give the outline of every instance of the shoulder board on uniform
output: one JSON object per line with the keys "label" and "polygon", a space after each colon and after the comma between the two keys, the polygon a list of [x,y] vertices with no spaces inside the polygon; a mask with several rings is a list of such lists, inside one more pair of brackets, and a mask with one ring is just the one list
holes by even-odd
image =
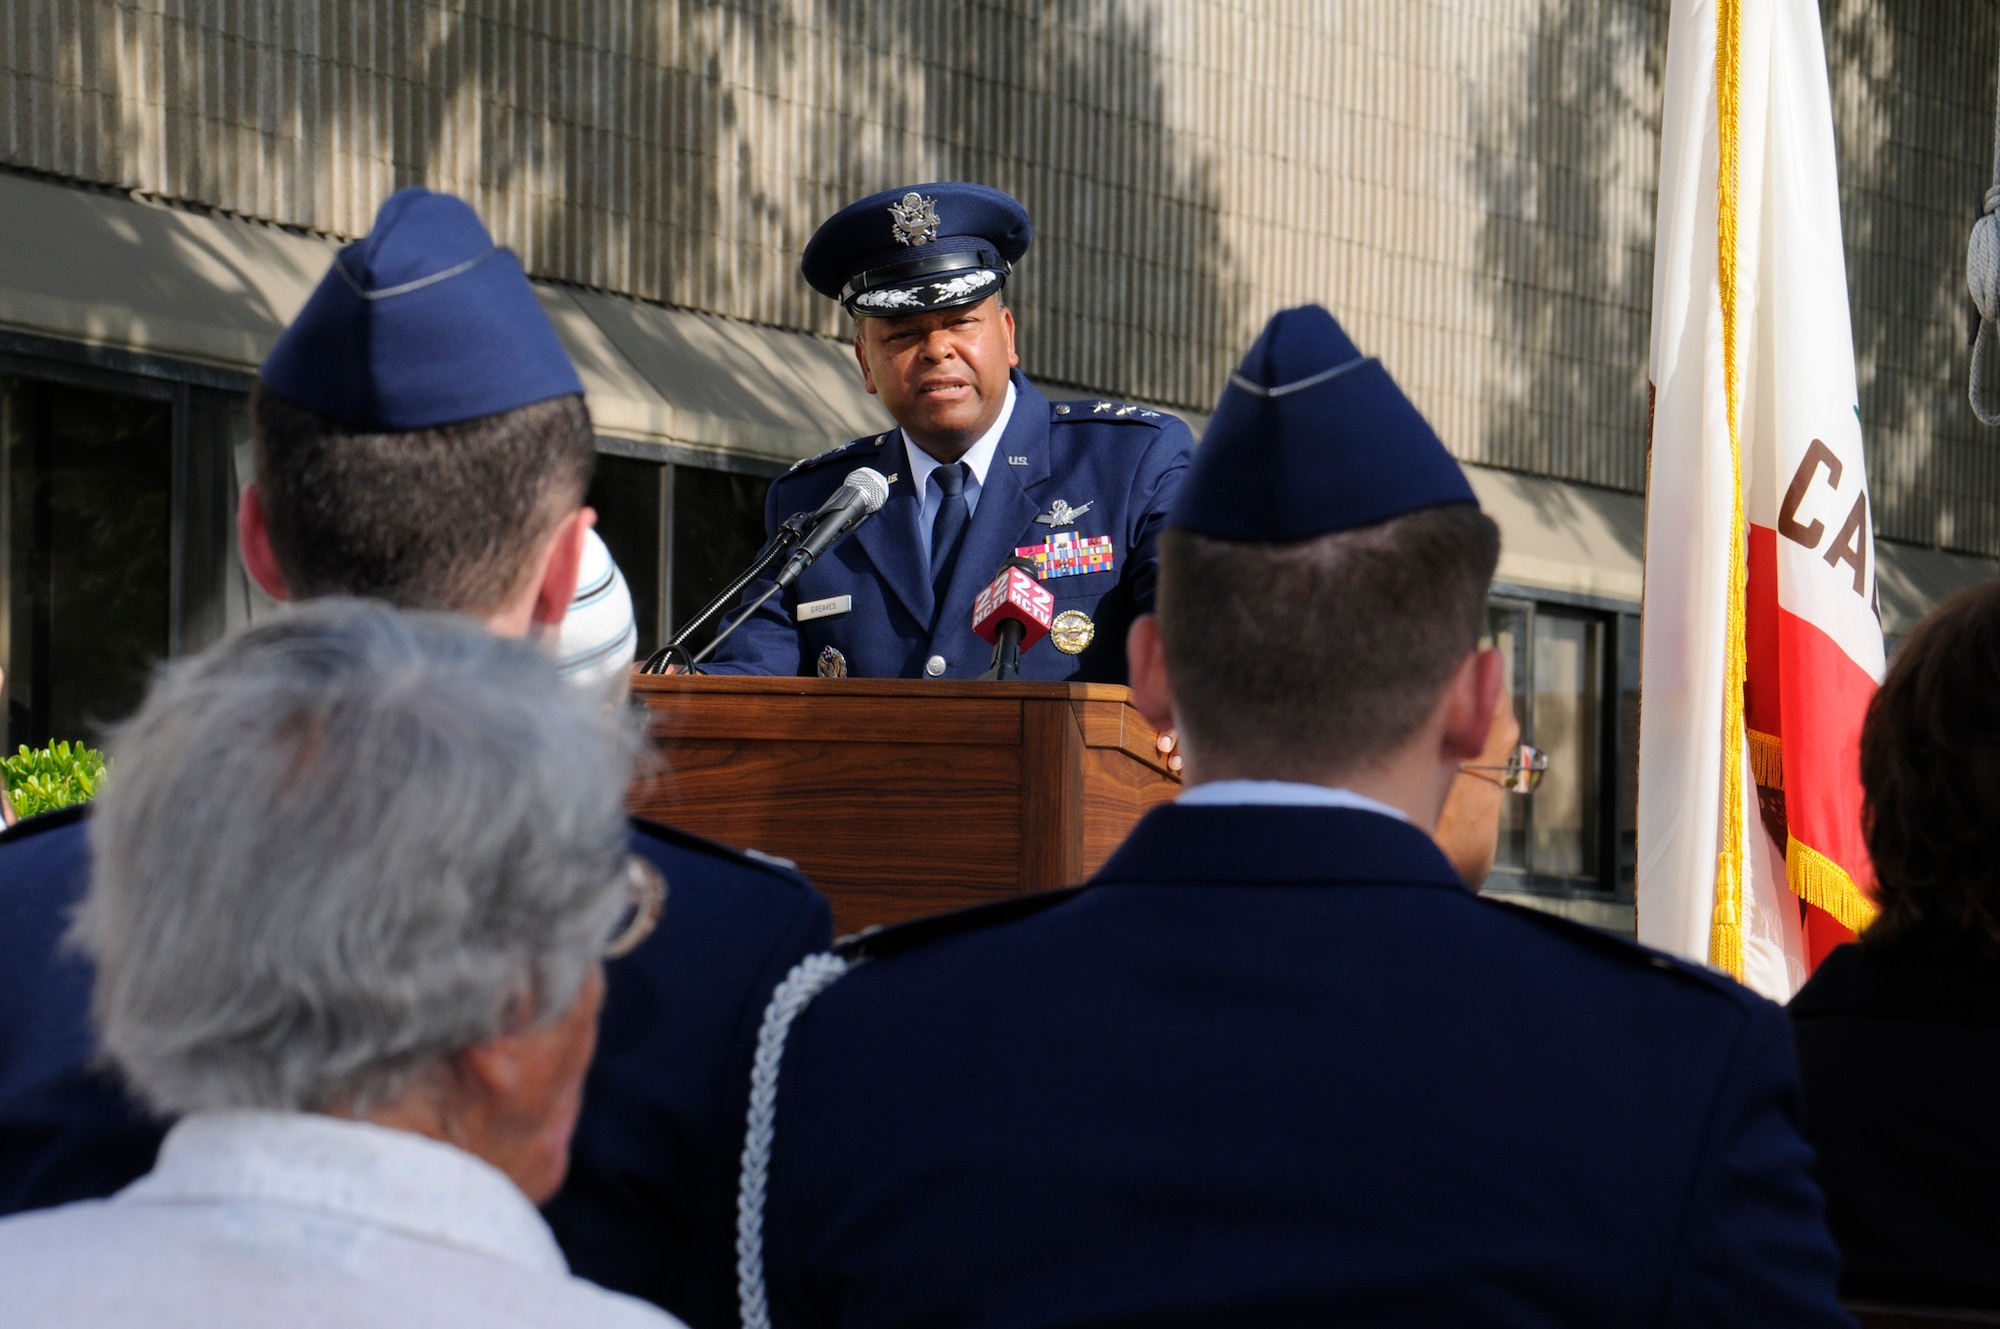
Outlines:
{"label": "shoulder board on uniform", "polygon": [[806,468],[836,458],[858,447],[879,447],[887,443],[894,435],[894,429],[880,434],[850,440],[820,453],[794,462],[788,469],[788,473]]}
{"label": "shoulder board on uniform", "polygon": [[1653,949],[1630,939],[1569,919],[1527,906],[1485,896],[1477,896],[1478,903],[1487,907],[1508,911],[1511,916],[1541,927],[1583,947],[1620,960],[1636,968],[1654,970],[1735,999],[1748,996],[1761,1001],[1748,989],[1726,975]]}
{"label": "shoulder board on uniform", "polygon": [[64,808],[43,813],[24,819],[0,831],[0,845],[16,843],[41,834],[77,824],[86,818],[89,807],[88,803],[77,803]]}
{"label": "shoulder board on uniform", "polygon": [[1104,399],[1085,399],[1055,403],[1052,409],[1054,419],[1059,422],[1093,422],[1110,421],[1132,423],[1156,423],[1169,418],[1166,413],[1155,409]]}
{"label": "shoulder board on uniform", "polygon": [[1081,894],[1088,887],[1080,886],[1019,895],[892,925],[881,925],[835,940],[834,951],[851,963],[888,957],[946,937],[962,935],[1030,917]]}
{"label": "shoulder board on uniform", "polygon": [[651,838],[750,870],[803,886],[809,884],[791,861],[762,851],[739,849],[645,817],[633,816],[628,818],[631,829]]}

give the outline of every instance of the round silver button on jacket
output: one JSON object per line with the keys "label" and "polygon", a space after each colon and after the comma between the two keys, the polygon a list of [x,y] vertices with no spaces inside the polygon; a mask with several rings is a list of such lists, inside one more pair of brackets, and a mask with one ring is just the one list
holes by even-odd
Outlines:
{"label": "round silver button on jacket", "polygon": [[933,655],[927,661],[925,667],[926,674],[931,677],[940,677],[944,673],[948,662],[940,655]]}

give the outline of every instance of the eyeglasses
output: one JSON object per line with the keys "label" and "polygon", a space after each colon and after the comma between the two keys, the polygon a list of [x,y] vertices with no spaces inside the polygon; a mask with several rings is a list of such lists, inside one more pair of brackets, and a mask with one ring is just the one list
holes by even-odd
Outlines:
{"label": "eyeglasses", "polygon": [[646,859],[633,854],[627,861],[627,884],[630,898],[603,953],[606,959],[617,959],[635,950],[655,929],[662,914],[667,894],[667,883],[658,870]]}
{"label": "eyeglasses", "polygon": [[1461,772],[1496,785],[1510,793],[1525,795],[1533,793],[1539,785],[1549,766],[1549,754],[1528,744],[1520,744],[1504,766],[1467,764],[1461,764],[1459,768]]}

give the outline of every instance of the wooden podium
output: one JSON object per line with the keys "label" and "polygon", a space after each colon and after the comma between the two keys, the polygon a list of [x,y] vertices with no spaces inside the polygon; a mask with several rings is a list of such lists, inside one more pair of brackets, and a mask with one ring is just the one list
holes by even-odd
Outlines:
{"label": "wooden podium", "polygon": [[644,703],[663,767],[634,784],[632,810],[718,840],[790,859],[827,894],[838,934],[1015,894],[1077,883],[1097,869],[1145,811],[1178,795],[1181,784],[1157,748],[1157,734],[1130,705],[1128,689],[1118,685],[914,680],[634,676],[633,694]]}

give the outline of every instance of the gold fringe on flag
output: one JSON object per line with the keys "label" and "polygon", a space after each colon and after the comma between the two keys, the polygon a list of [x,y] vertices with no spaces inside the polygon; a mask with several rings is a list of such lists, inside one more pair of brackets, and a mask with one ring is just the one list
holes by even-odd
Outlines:
{"label": "gold fringe on flag", "polygon": [[[1840,865],[1795,837],[1788,835],[1785,855],[1787,880],[1793,893],[1806,902],[1820,908],[1850,930],[1860,933],[1879,912]],[[1782,741],[1776,736],[1749,729],[1746,733],[1754,782],[1763,789],[1784,790]]]}
{"label": "gold fringe on flag", "polygon": [[1744,688],[1747,671],[1746,616],[1747,544],[1743,498],[1737,362],[1737,181],[1740,104],[1740,50],[1741,14],[1738,0],[1717,0],[1715,57],[1718,128],[1718,275],[1722,338],[1723,378],[1730,447],[1732,512],[1727,593],[1727,639],[1723,694],[1721,847],[1717,863],[1709,949],[1710,964],[1740,979],[1743,975],[1742,894],[1745,837],[1742,781]]}
{"label": "gold fringe on flag", "polygon": [[1779,737],[1754,730],[1747,730],[1747,736],[1753,780],[1756,785],[1765,789],[1780,791],[1784,789],[1782,746]]}
{"label": "gold fringe on flag", "polygon": [[1794,893],[1806,902],[1823,910],[1849,929],[1859,934],[1876,918],[1878,910],[1862,893],[1844,869],[1809,846],[1789,837],[1786,852],[1787,879]]}

